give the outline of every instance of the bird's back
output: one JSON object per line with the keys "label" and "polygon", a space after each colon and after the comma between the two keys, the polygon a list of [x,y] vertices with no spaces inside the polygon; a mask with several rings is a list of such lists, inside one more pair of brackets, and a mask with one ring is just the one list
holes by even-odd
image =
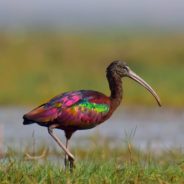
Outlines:
{"label": "bird's back", "polygon": [[77,130],[78,129],[86,129],[94,127],[104,121],[108,118],[110,114],[111,102],[109,98],[105,95],[99,92],[90,90],[81,90],[79,91],[74,91],[61,94],[51,99],[51,100],[28,113],[24,115],[24,124],[27,124],[35,122],[43,126],[48,126],[52,124],[56,124],[60,128],[64,130],[72,128]]}

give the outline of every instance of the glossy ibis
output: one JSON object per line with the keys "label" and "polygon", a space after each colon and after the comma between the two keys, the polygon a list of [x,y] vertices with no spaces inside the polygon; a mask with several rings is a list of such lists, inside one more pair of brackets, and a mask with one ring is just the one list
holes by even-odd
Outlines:
{"label": "glossy ibis", "polygon": [[[148,90],[155,98],[159,106],[161,106],[159,97],[153,89],[141,78],[130,69],[125,62],[119,61],[113,61],[107,68],[106,75],[111,93],[109,97],[99,92],[91,90],[82,90],[63,93],[53,98],[47,102],[34,109],[28,113],[23,116],[24,121],[23,124],[25,125],[33,123],[36,123],[42,126],[48,127],[48,132],[52,137],[65,152],[65,168],[68,161],[71,169],[74,163],[74,158],[73,154],[69,151],[68,146],[68,142],[74,132],[78,130],[90,129],[100,124],[106,120],[110,118],[113,113],[120,104],[123,96],[122,81],[122,77],[128,77],[134,80],[140,84]],[[66,144],[65,146],[58,137],[53,131],[56,127],[58,129],[64,130],[66,138]]]}

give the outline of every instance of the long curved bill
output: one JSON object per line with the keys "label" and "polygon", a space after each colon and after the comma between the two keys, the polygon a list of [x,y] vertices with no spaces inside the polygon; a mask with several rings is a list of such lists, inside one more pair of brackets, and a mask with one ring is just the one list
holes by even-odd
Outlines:
{"label": "long curved bill", "polygon": [[148,84],[140,77],[130,69],[129,70],[128,75],[127,76],[132,79],[139,83],[141,85],[145,88],[153,95],[157,102],[160,107],[161,105],[160,98],[159,97],[149,84]]}

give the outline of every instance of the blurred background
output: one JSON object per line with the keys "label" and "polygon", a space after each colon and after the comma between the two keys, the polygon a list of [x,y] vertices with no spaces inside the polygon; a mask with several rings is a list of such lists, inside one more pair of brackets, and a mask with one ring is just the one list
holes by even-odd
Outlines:
{"label": "blurred background", "polygon": [[33,107],[46,101],[50,98],[62,92],[80,89],[93,89],[109,95],[108,84],[105,75],[105,69],[110,62],[117,59],[125,60],[132,69],[150,84],[158,93],[164,107],[159,108],[151,95],[144,89],[129,79],[124,79],[124,99],[121,106],[110,121],[100,126],[95,130],[77,132],[76,137],[91,135],[98,133],[104,136],[117,138],[121,143],[125,136],[136,129],[133,139],[138,147],[144,148],[148,145],[158,148],[167,148],[171,146],[182,146],[184,127],[184,115],[183,111],[184,95],[184,11],[184,2],[180,0],[138,0],[80,0],[76,1],[44,0],[34,0],[30,1],[20,0],[0,0],[0,106],[0,112],[1,138],[6,145],[12,145],[13,140],[19,140],[19,144],[26,136],[30,139],[34,130],[35,137],[47,137],[47,130],[36,125],[22,126],[22,115]]}

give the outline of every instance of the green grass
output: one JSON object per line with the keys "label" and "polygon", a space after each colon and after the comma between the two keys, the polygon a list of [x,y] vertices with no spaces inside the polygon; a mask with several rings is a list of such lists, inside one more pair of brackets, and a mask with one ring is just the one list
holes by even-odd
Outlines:
{"label": "green grass", "polygon": [[[8,151],[0,161],[0,180],[2,184],[7,183],[54,183],[71,184],[69,183],[82,184],[104,183],[107,184],[132,183],[139,184],[137,183],[146,184],[158,184],[156,183],[165,184],[169,183],[176,184],[184,183],[184,155],[181,150],[173,149],[157,154],[149,151],[143,152],[134,148],[129,144],[127,148],[110,148],[106,142],[103,146],[96,145],[96,147],[90,146],[88,150],[79,148],[72,150],[77,158],[76,163],[76,167],[71,174],[69,170],[65,171],[61,161],[63,158],[60,151],[50,151],[43,160],[27,160],[24,155],[24,153]],[[54,158],[54,162],[48,161],[49,157]],[[40,154],[41,150],[39,150],[34,154]]]}
{"label": "green grass", "polygon": [[[184,90],[183,80],[184,76],[184,34],[172,33],[165,34],[161,33],[133,34],[128,34],[120,31],[113,34],[93,33],[80,34],[64,33],[26,33],[22,34],[0,33],[0,82],[1,86],[0,95],[0,105],[29,105],[41,103],[53,96],[66,91],[80,89],[94,89],[103,92],[108,95],[109,93],[108,85],[105,76],[105,69],[112,60],[119,59],[126,60],[132,69],[150,83],[160,96],[163,104],[169,106],[182,107],[184,98],[183,94]],[[143,89],[130,80],[126,80],[124,85],[125,91],[125,99],[124,103],[134,105],[155,105],[153,98]]]}

